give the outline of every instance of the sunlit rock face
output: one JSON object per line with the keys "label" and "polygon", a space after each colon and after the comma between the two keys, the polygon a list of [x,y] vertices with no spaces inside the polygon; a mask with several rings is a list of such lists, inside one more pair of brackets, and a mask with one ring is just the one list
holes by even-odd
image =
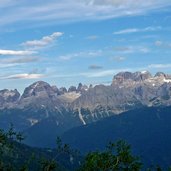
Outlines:
{"label": "sunlit rock face", "polygon": [[[147,71],[140,72],[120,72],[114,76],[111,85],[92,85],[88,86],[81,83],[76,86],[70,86],[68,90],[64,87],[59,88],[56,86],[52,86],[46,82],[40,81],[34,83],[26,88],[21,96],[17,90],[9,90],[5,89],[0,91],[0,126],[5,129],[10,123],[14,123],[16,128],[21,131],[25,130],[30,135],[34,135],[35,138],[39,134],[43,136],[43,131],[54,133],[54,136],[59,135],[67,130],[80,125],[86,125],[100,120],[104,118],[123,113],[123,112],[135,109],[141,109],[142,107],[163,106],[171,106],[171,76],[161,72],[156,73],[154,76]],[[37,134],[35,132],[36,129]]]}
{"label": "sunlit rock face", "polygon": [[10,107],[17,103],[20,97],[20,93],[15,89],[16,90],[12,90],[4,89],[5,90],[1,90],[0,93],[0,108]]}

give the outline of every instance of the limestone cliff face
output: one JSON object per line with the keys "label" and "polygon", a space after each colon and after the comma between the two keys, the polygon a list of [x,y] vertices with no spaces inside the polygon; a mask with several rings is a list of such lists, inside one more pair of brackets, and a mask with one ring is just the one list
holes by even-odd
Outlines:
{"label": "limestone cliff face", "polygon": [[163,73],[159,72],[153,77],[147,70],[142,72],[137,72],[133,73],[129,72],[121,72],[114,76],[111,85],[107,86],[103,85],[98,85],[93,88],[90,88],[71,104],[73,109],[76,111],[81,108],[83,110],[87,110],[86,114],[82,113],[84,121],[89,123],[114,114],[118,114],[132,109],[139,108],[143,106],[160,106],[162,105],[167,106],[171,105],[171,81],[170,76]]}
{"label": "limestone cliff face", "polygon": [[80,83],[77,87],[71,86],[68,90],[64,87],[60,88],[52,86],[45,82],[41,81],[36,82],[26,88],[21,96],[17,90],[9,90],[5,89],[0,91],[0,126],[5,129],[9,123],[14,123],[19,130],[25,130],[32,129],[32,133],[36,129],[40,134],[40,128],[45,131],[53,131],[49,124],[53,125],[53,129],[59,134],[71,128],[79,125],[83,125],[98,121],[104,118],[127,111],[143,107],[158,106],[171,106],[171,76],[160,72],[153,76],[147,71],[137,72],[133,73],[129,72],[120,72],[114,76],[111,85],[106,86],[106,85],[87,86]]}
{"label": "limestone cliff face", "polygon": [[15,89],[16,90],[12,90],[4,89],[5,90],[1,90],[0,93],[0,108],[3,108],[10,107],[17,103],[20,97],[20,93]]}

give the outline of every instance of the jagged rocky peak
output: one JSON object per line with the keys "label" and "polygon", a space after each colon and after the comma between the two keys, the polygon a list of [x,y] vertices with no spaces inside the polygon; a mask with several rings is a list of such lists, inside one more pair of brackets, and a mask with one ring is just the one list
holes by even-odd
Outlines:
{"label": "jagged rocky peak", "polygon": [[65,87],[61,87],[60,89],[59,87],[59,94],[62,95],[66,93],[67,93],[67,89]]}
{"label": "jagged rocky peak", "polygon": [[81,84],[83,83],[79,83],[77,88],[77,92],[81,92],[81,93],[88,90],[88,86],[86,85]]}
{"label": "jagged rocky peak", "polygon": [[57,94],[56,90],[57,91],[54,87],[52,87],[47,83],[43,81],[39,81],[37,82],[36,82],[32,84],[25,89],[23,94],[22,97],[23,98],[25,98],[33,96],[37,96],[46,95],[44,94],[48,95]]}
{"label": "jagged rocky peak", "polygon": [[68,92],[76,92],[77,90],[78,89],[74,86],[70,86],[68,90]]}
{"label": "jagged rocky peak", "polygon": [[133,73],[129,72],[120,72],[114,76],[114,80],[120,81],[129,80],[127,79],[132,79],[133,77]]}
{"label": "jagged rocky peak", "polygon": [[146,71],[140,71],[142,72],[137,72],[133,73],[133,80],[136,81],[143,81],[147,79],[152,78],[152,76],[150,72]]}
{"label": "jagged rocky peak", "polygon": [[79,83],[77,89],[78,92],[81,91],[83,86],[82,83]]}
{"label": "jagged rocky peak", "polygon": [[14,103],[18,101],[20,97],[20,93],[15,89],[16,90],[12,90],[4,89],[5,90],[0,90],[0,104],[1,106],[6,103]]}
{"label": "jagged rocky peak", "polygon": [[88,86],[87,85],[83,85],[82,88],[82,90],[87,91],[88,90]]}
{"label": "jagged rocky peak", "polygon": [[93,88],[93,85],[91,83],[89,86],[89,89]]}
{"label": "jagged rocky peak", "polygon": [[113,79],[113,83],[117,82],[118,84],[118,82],[121,83],[125,81],[143,81],[152,77],[151,73],[147,71],[143,71],[141,72],[134,72],[136,73],[128,72],[121,72],[115,75]]}
{"label": "jagged rocky peak", "polygon": [[155,77],[159,77],[166,78],[167,76],[165,73],[161,72],[157,72],[155,75]]}
{"label": "jagged rocky peak", "polygon": [[57,86],[54,85],[50,87],[53,89],[53,90],[55,94],[60,95],[60,91],[57,87]]}

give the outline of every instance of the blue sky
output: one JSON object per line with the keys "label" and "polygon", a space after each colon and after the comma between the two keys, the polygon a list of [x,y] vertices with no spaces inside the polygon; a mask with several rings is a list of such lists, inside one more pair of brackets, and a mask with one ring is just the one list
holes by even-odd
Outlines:
{"label": "blue sky", "polygon": [[143,0],[67,0],[53,0],[49,1],[41,0],[0,0],[0,80],[0,90],[5,88],[12,89],[16,88],[22,92],[24,88],[35,81],[42,80],[58,87],[64,86],[77,85],[80,81],[84,84],[93,84],[110,83],[114,75],[121,71],[138,71],[147,70],[153,73],[161,71],[171,74],[171,0],[149,0],[146,2]]}

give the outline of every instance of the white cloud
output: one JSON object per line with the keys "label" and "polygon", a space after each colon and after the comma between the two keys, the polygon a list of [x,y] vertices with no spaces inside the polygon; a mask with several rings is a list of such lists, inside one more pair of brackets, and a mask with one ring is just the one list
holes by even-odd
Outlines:
{"label": "white cloud", "polygon": [[48,36],[45,36],[39,40],[35,40],[27,41],[21,44],[23,45],[23,46],[36,48],[39,47],[43,47],[48,45],[57,39],[57,38],[62,36],[64,34],[61,32],[54,32],[54,33]]}
{"label": "white cloud", "polygon": [[4,69],[18,66],[18,64],[11,64],[13,63],[7,64],[8,63],[2,64],[1,62],[0,66],[1,70],[3,68]]}
{"label": "white cloud", "polygon": [[123,71],[131,71],[134,69],[126,68],[128,69],[124,68],[120,68],[122,69],[112,69],[100,71],[92,72],[75,73],[65,74],[60,75],[62,74],[60,74],[52,76],[55,78],[65,78],[80,77],[78,76],[89,78],[97,78],[101,77],[112,76],[117,73]]}
{"label": "white cloud", "polygon": [[[23,0],[17,5],[13,8],[6,4],[7,10],[3,10],[3,12],[0,12],[1,17],[0,26],[15,23],[20,23],[23,21],[28,26],[32,26],[39,24],[43,24],[45,25],[49,22],[53,22],[58,23],[78,21],[87,20],[97,20],[113,18],[123,16],[137,15],[144,14],[148,13],[149,11],[159,9],[166,6],[171,5],[171,0],[150,0],[146,1],[138,0],[84,0],[62,0],[44,1],[43,3],[39,0],[35,1],[31,0],[29,1]],[[9,0],[9,4],[13,1]],[[30,25],[30,21],[32,24]]]}
{"label": "white cloud", "polygon": [[150,49],[145,47],[141,47],[139,50],[141,51],[139,52],[145,53],[149,53],[150,51]]}
{"label": "white cloud", "polygon": [[0,55],[16,55],[20,56],[27,55],[31,55],[37,52],[33,51],[22,51],[8,50],[4,50],[0,49]]}
{"label": "white cloud", "polygon": [[127,29],[118,31],[113,33],[114,34],[120,34],[133,33],[138,32],[138,29],[133,28],[131,29]]}
{"label": "white cloud", "polygon": [[0,8],[9,7],[16,5],[19,3],[17,0],[0,0]]}
{"label": "white cloud", "polygon": [[44,77],[44,75],[42,74],[32,74],[25,73],[21,74],[17,74],[8,76],[3,78],[4,79],[38,79]]}
{"label": "white cloud", "polygon": [[126,54],[131,53],[136,53],[134,52],[138,53],[138,52],[142,53],[146,53],[150,52],[150,49],[144,46],[140,46],[134,45],[136,46],[117,46],[112,48],[112,50],[113,50],[120,53]]}
{"label": "white cloud", "polygon": [[58,57],[59,60],[64,61],[68,61],[75,58],[87,58],[101,56],[102,54],[102,50],[96,50],[98,51],[93,50],[95,51],[88,51],[75,53],[64,55]]}
{"label": "white cloud", "polygon": [[18,58],[20,57],[10,58],[0,59],[0,63],[9,64],[15,64],[28,63],[35,62],[39,60],[39,58],[35,56],[30,56],[26,57],[22,57]]}
{"label": "white cloud", "polygon": [[117,35],[122,34],[127,34],[141,32],[156,31],[161,29],[161,27],[148,27],[144,28],[134,28],[126,29],[114,32],[113,34]]}
{"label": "white cloud", "polygon": [[149,6],[153,4],[155,5],[156,4],[161,4],[161,1],[159,0],[153,0],[145,1],[145,2],[141,0],[135,0],[137,1],[133,0],[84,0],[88,3],[86,4],[93,5],[102,5],[102,6],[106,5],[110,5],[112,6],[124,8],[125,7],[130,6],[132,5],[133,7],[140,6]]}
{"label": "white cloud", "polygon": [[94,77],[101,77],[112,76],[117,73],[123,71],[131,71],[132,69],[127,68],[124,68],[120,69],[113,69],[105,70],[97,72],[93,72],[81,73],[81,75],[89,78]]}
{"label": "white cloud", "polygon": [[120,56],[115,56],[113,57],[112,57],[109,59],[119,62],[126,60],[126,57]]}
{"label": "white cloud", "polygon": [[147,67],[150,69],[158,69],[171,68],[171,64],[152,64]]}

